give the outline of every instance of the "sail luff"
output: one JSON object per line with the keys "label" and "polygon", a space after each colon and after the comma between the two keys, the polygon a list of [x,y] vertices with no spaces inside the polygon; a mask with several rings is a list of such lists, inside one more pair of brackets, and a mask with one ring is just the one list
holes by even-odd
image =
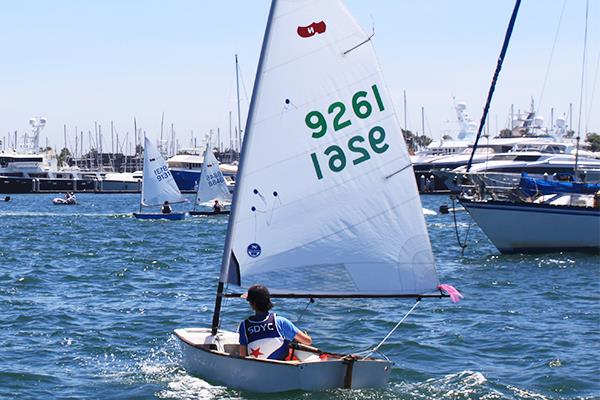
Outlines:
{"label": "sail luff", "polygon": [[[264,59],[269,39],[269,34],[277,2],[277,0],[272,0],[264,36],[255,80],[249,110],[248,117],[246,123],[245,138],[249,138],[252,133],[252,126],[254,118],[254,109],[260,85],[263,68]],[[220,282],[226,283],[227,281],[229,264],[231,260],[232,240],[233,229],[238,213],[238,207],[236,207],[236,201],[240,195],[237,189],[234,193],[225,244],[221,267]],[[249,140],[243,140],[242,147],[240,154],[240,161],[237,176],[241,176],[245,167],[246,159],[244,155],[250,142]],[[239,178],[236,187],[240,184]]]}
{"label": "sail luff", "polygon": [[[262,75],[264,60],[269,38],[269,34],[277,3],[277,0],[272,0],[266,26],[259,60],[246,124],[245,136],[246,140],[243,141],[240,152],[240,160],[238,168],[238,177],[241,176],[245,163],[245,159],[244,155],[248,146],[249,140],[247,140],[253,132],[251,128],[254,117],[254,110]],[[224,284],[228,282],[229,269],[229,265],[231,261],[232,243],[232,237],[237,211],[236,202],[239,197],[239,191],[235,189],[233,197],[222,261],[220,277],[216,296],[215,309],[213,314],[212,329],[213,335],[217,333],[220,311],[224,288]]]}

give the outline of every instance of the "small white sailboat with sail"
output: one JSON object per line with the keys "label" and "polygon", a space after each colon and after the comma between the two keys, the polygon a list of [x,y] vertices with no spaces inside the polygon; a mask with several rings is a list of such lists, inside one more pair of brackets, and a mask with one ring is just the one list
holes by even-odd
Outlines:
{"label": "small white sailboat with sail", "polygon": [[[134,217],[140,219],[156,219],[181,220],[185,218],[186,212],[172,212],[169,204],[179,203],[185,201],[176,184],[174,179],[169,170],[163,157],[151,141],[145,136],[144,149],[144,163],[141,195],[140,204],[140,211],[133,213]],[[152,213],[142,212],[144,207],[153,207],[162,206],[162,211],[158,213]]]}
{"label": "small white sailboat with sail", "polygon": [[362,355],[328,353],[311,347],[300,347],[295,351],[296,361],[286,361],[239,356],[239,334],[219,328],[222,297],[240,297],[228,285],[246,288],[258,282],[269,287],[272,298],[403,298],[452,297],[456,302],[461,295],[448,285],[439,285],[434,260],[411,164],[395,112],[383,81],[370,39],[340,1],[274,0],[271,6],[256,77],[231,212],[211,327],[175,329],[183,354],[183,366],[189,373],[230,387],[259,392],[384,387],[387,383],[393,363],[385,358],[371,357],[379,346]]}
{"label": "small white sailboat with sail", "polygon": [[[197,195],[196,196],[194,210],[190,211],[190,215],[200,215],[204,216],[217,215],[227,215],[231,212],[227,208],[231,206],[231,200],[232,196],[226,183],[223,174],[220,169],[219,162],[214,155],[209,143],[207,141],[201,173],[199,180]],[[197,210],[198,205],[204,209]]]}

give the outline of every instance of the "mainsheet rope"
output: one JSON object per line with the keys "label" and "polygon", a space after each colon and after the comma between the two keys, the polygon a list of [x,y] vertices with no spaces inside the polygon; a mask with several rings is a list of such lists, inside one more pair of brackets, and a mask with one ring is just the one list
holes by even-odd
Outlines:
{"label": "mainsheet rope", "polygon": [[302,319],[308,309],[308,308],[311,304],[315,302],[316,301],[312,298],[311,297],[303,310],[299,315],[296,321],[296,323],[299,323]]}
{"label": "mainsheet rope", "polygon": [[396,330],[412,312],[417,306],[420,302],[422,298],[417,298],[416,302],[415,303],[411,308],[394,327],[373,349],[365,351],[368,353],[361,359],[363,360],[367,358],[379,350],[379,349]]}

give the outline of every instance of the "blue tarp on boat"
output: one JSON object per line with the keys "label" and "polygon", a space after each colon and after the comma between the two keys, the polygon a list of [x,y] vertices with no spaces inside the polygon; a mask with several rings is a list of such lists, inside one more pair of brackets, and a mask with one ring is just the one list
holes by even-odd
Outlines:
{"label": "blue tarp on boat", "polygon": [[537,194],[546,195],[560,193],[589,194],[593,194],[600,191],[600,183],[594,183],[573,182],[553,181],[548,181],[544,179],[537,179],[530,177],[526,174],[522,174],[519,185],[520,190],[529,196],[539,195]]}

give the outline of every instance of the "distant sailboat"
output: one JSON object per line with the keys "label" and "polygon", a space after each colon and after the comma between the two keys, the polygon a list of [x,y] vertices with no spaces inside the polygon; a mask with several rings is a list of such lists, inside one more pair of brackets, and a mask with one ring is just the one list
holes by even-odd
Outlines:
{"label": "distant sailboat", "polygon": [[339,298],[377,297],[421,298],[451,296],[456,301],[460,295],[451,286],[439,285],[430,243],[411,164],[392,103],[383,81],[370,40],[340,1],[274,0],[271,6],[252,97],[217,292],[212,327],[176,329],[183,355],[183,365],[188,372],[230,387],[259,392],[385,387],[394,364],[389,359],[372,357],[382,343],[363,355],[330,353],[306,346],[296,348],[294,362],[239,356],[239,338],[237,333],[219,329],[221,303],[224,296],[239,297],[239,293],[225,292],[225,285],[247,288],[256,282],[268,286],[272,297]]}
{"label": "distant sailboat", "polygon": [[142,186],[140,205],[140,211],[132,214],[139,219],[157,219],[180,220],[185,219],[186,212],[170,212],[148,213],[142,212],[143,207],[160,206],[164,206],[166,201],[169,204],[184,202],[185,200],[179,190],[168,168],[164,159],[157,149],[147,137],[145,137],[144,150],[144,162]]}
{"label": "distant sailboat", "polygon": [[[219,163],[211,149],[208,142],[204,154],[204,158],[196,197],[194,210],[190,211],[190,215],[206,215],[229,214],[229,210],[226,210],[225,207],[231,206],[231,199],[232,197],[223,175],[219,167]],[[215,200],[223,207],[221,211],[214,210]],[[204,206],[207,210],[196,210],[196,206]]]}

